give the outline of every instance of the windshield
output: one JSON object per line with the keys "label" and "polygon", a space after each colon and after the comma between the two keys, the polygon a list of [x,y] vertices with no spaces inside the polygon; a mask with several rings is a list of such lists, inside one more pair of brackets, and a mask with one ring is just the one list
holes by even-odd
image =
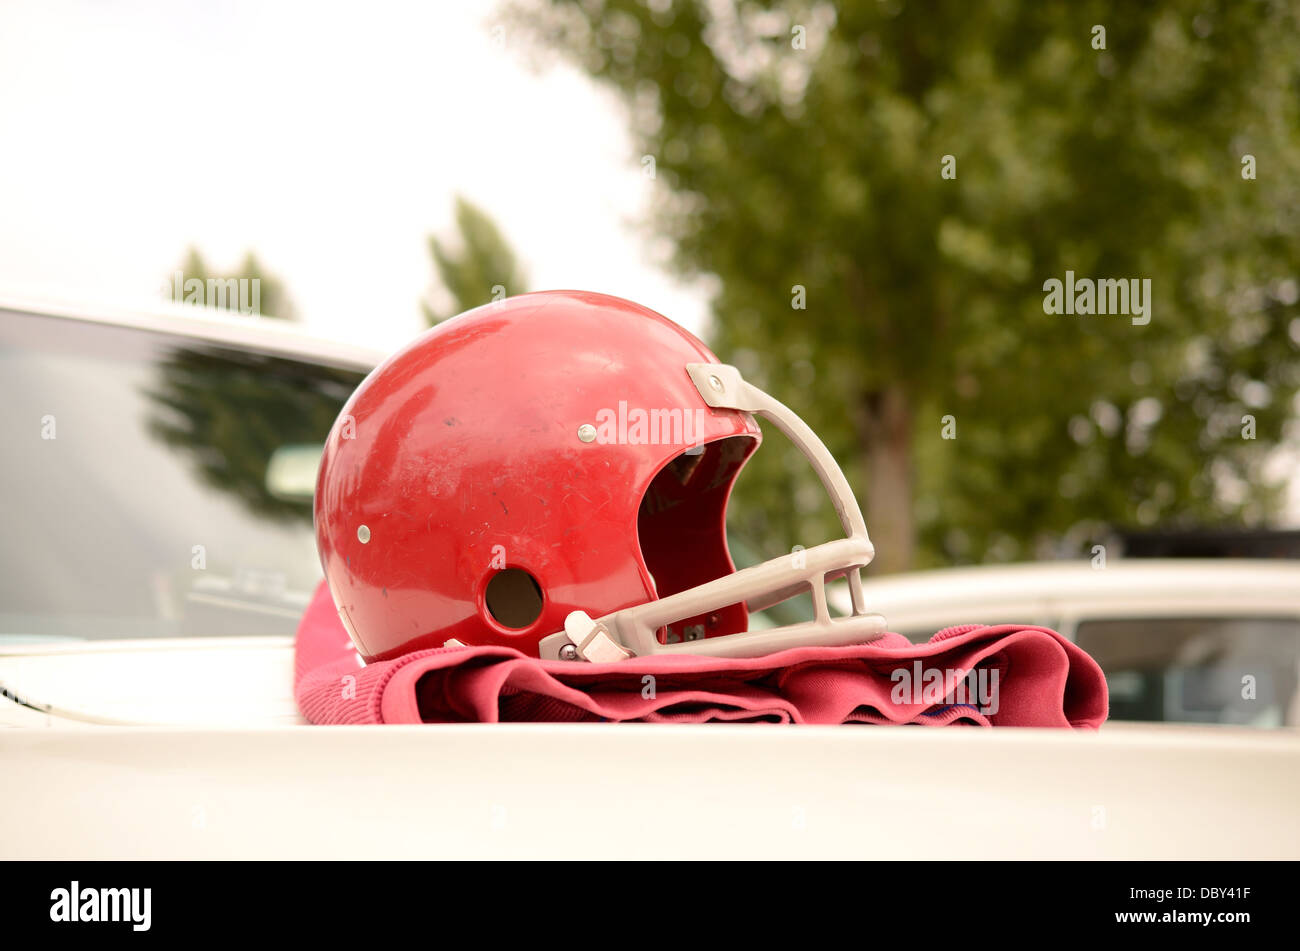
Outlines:
{"label": "windshield", "polygon": [[4,461],[0,469],[0,496],[5,500],[6,530],[0,538],[0,643],[57,638],[89,639],[292,634],[320,574],[311,522],[311,489],[320,446],[342,405],[364,374],[142,330],[0,312],[0,397],[4,398]]}

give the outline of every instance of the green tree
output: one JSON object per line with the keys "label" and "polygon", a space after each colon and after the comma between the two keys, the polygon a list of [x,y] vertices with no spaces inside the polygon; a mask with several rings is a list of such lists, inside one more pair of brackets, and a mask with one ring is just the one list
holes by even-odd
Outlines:
{"label": "green tree", "polygon": [[[232,310],[238,310],[242,300],[250,308],[255,300],[255,311],[258,315],[290,320],[297,320],[296,310],[282,281],[267,271],[251,250],[246,254],[239,268],[231,272],[222,273],[211,268],[196,248],[190,247],[180,270],[181,284],[179,297],[176,293],[174,277],[170,278],[173,296],[184,301],[187,297],[184,283],[193,279],[203,282],[203,294],[194,298],[204,305]],[[250,281],[242,298],[238,289],[228,294],[219,295],[208,292],[209,282],[227,282]],[[239,285],[231,284],[232,289]]]}
{"label": "green tree", "polygon": [[425,300],[421,304],[427,321],[432,325],[457,314],[489,302],[525,292],[527,280],[512,248],[494,221],[482,210],[461,196],[457,196],[455,202],[455,218],[459,239],[458,246],[452,246],[431,235],[428,240],[430,253],[442,287],[450,297],[451,309],[444,312]]}
{"label": "green tree", "polygon": [[[639,161],[652,156],[659,194],[651,226],[674,241],[679,271],[717,275],[712,341],[722,357],[789,403],[822,433],[862,493],[882,569],[1079,552],[1114,526],[1219,522],[1261,523],[1274,511],[1278,488],[1265,482],[1261,465],[1283,434],[1300,381],[1297,275],[1300,251],[1300,36],[1295,3],[1167,0],[1139,5],[1067,0],[715,4],[704,0],[552,0],[516,6],[515,24],[623,96]],[[741,478],[732,526],[769,549],[812,544],[836,530],[805,466],[766,447]],[[1077,277],[1150,279],[1151,321],[1045,314],[1045,281]]]}

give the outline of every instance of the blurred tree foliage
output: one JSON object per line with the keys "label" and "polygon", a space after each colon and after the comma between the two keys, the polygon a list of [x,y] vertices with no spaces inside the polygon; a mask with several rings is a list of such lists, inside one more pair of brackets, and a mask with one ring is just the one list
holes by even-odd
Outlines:
{"label": "blurred tree foliage", "polygon": [[429,250],[442,287],[450,298],[451,310],[440,310],[426,301],[421,304],[425,316],[430,325],[495,300],[525,292],[527,280],[512,248],[496,224],[487,213],[462,197],[457,195],[455,203],[455,217],[459,240],[458,246],[448,245],[435,236],[428,237]]}
{"label": "blurred tree foliage", "polygon": [[[207,306],[220,306],[206,291],[208,281],[255,280],[259,282],[257,311],[258,315],[289,320],[297,320],[296,310],[282,281],[267,272],[261,263],[251,251],[246,254],[239,268],[232,272],[222,273],[211,269],[197,248],[190,248],[181,269],[182,281],[196,279],[204,282],[205,291],[202,302]],[[239,293],[235,292],[233,296],[227,296],[225,309],[238,310],[240,302]],[[244,299],[251,300],[251,283]],[[184,300],[185,295],[183,283],[180,300]]]}
{"label": "blurred tree foliage", "polygon": [[[1265,522],[1278,496],[1261,471],[1264,459],[1282,436],[1300,380],[1297,266],[1300,262],[1300,35],[1295,3],[1166,0],[1138,5],[1071,0],[791,3],[684,0],[518,0],[509,22],[619,93],[627,104],[638,158],[654,156],[658,190],[652,226],[674,241],[680,272],[718,276],[713,342],[720,355],[797,410],[824,436],[863,495],[880,567],[888,569],[1078,553],[1105,536],[1109,526]],[[838,530],[813,476],[774,433],[740,480],[731,525],[769,550],[814,543]],[[1046,315],[1044,281],[1080,278],[1150,278],[1154,297],[1149,325],[1134,326],[1128,317]],[[1243,155],[1255,156],[1257,179],[1243,179]],[[940,177],[944,155],[955,159],[956,178]],[[793,308],[795,285],[806,288],[806,309]],[[1255,440],[1242,438],[1245,415],[1255,418]],[[941,438],[946,415],[957,438]]]}

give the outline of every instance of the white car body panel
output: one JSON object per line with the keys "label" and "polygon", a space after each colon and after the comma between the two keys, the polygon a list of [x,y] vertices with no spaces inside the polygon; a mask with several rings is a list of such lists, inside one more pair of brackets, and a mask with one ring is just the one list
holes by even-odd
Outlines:
{"label": "white car body panel", "polygon": [[[8,647],[0,657],[0,682],[38,708],[0,700],[0,753],[8,775],[0,816],[0,851],[7,858],[65,858],[770,857],[982,859],[999,858],[1300,858],[1300,731],[1108,723],[1100,732],[748,725],[448,725],[332,727],[305,726],[292,703],[292,643],[282,638],[191,639]],[[90,726],[86,720],[140,724]]]}
{"label": "white car body panel", "polygon": [[0,647],[0,685],[25,702],[0,702],[0,726],[39,725],[57,728],[87,723],[133,725],[252,727],[304,724],[293,699],[293,641],[278,636],[71,642],[53,645],[20,645]]}
{"label": "white car body panel", "polygon": [[0,750],[8,774],[0,827],[5,858],[751,858],[786,857],[975,860],[1015,858],[1300,858],[1300,817],[1296,806],[1300,740],[1295,734],[1226,728],[1106,727],[1099,733],[1020,729],[985,730],[912,727],[783,727],[767,725],[479,725],[285,728],[250,730],[95,728],[0,731]]}
{"label": "white car body panel", "polygon": [[383,351],[347,343],[305,331],[301,325],[271,317],[244,315],[196,305],[160,302],[150,308],[115,309],[109,307],[27,300],[7,295],[0,297],[0,310],[54,319],[124,327],[221,344],[235,348],[280,354],[316,363],[367,371],[378,365],[388,354]]}

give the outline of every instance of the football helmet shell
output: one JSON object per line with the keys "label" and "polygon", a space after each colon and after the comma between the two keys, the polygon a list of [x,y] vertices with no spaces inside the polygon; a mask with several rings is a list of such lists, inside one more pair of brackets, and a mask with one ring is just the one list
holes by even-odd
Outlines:
{"label": "football helmet shell", "polygon": [[[605,661],[646,653],[679,652],[753,656],[796,644],[862,642],[883,631],[883,619],[864,612],[858,571],[874,554],[857,503],[829,452],[797,416],[724,365],[693,335],[650,309],[605,294],[564,291],[520,295],[467,312],[421,334],[375,369],[349,399],[329,435],[316,482],[315,525],[322,566],[341,619],[364,660],[384,660],[415,650],[453,644],[509,646],[542,657]],[[734,480],[762,438],[754,414],[770,419],[809,457],[836,505],[847,537],[737,572],[728,551],[724,517]],[[748,612],[811,589],[818,618],[807,624],[748,633]],[[847,574],[855,610],[849,618],[829,618],[823,583]]]}

